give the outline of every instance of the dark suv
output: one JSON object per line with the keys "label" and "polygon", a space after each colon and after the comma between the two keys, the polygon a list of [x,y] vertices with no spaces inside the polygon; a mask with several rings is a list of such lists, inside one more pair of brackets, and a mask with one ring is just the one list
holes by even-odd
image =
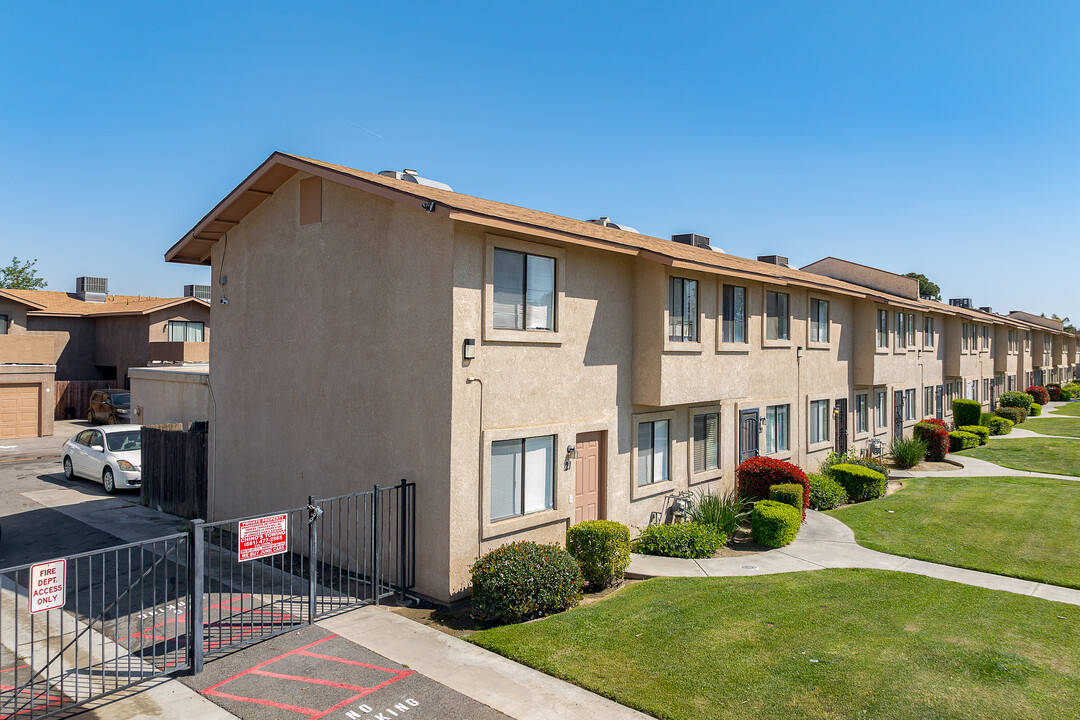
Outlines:
{"label": "dark suv", "polygon": [[90,399],[87,415],[87,421],[92,424],[105,421],[109,424],[131,424],[130,391],[122,389],[105,389],[94,391]]}

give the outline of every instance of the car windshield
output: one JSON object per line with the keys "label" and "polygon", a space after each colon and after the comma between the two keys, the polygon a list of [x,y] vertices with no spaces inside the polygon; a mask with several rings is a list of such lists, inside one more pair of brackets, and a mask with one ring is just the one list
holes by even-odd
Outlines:
{"label": "car windshield", "polygon": [[130,393],[113,393],[111,396],[111,404],[116,407],[128,407],[130,404]]}
{"label": "car windshield", "polygon": [[123,452],[141,450],[141,431],[137,430],[106,433],[106,440],[109,450],[115,452]]}

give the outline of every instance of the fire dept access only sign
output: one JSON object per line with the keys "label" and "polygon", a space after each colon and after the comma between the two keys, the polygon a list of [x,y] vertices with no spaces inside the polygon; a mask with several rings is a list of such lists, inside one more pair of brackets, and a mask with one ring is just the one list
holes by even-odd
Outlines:
{"label": "fire dept access only sign", "polygon": [[285,553],[288,546],[287,514],[273,515],[239,522],[239,540],[238,549],[240,562],[263,558]]}
{"label": "fire dept access only sign", "polygon": [[38,613],[63,607],[66,599],[65,589],[66,571],[66,560],[61,559],[52,561],[35,564],[31,566],[29,576],[29,600],[31,613]]}

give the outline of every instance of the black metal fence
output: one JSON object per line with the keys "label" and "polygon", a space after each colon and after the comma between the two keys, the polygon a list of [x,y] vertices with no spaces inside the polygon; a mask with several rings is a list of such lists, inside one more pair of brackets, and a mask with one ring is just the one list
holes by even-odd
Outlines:
{"label": "black metal fence", "polygon": [[[310,498],[308,505],[261,516],[209,523],[192,520],[190,531],[0,571],[0,718],[41,718],[157,676],[183,670],[199,673],[206,657],[307,625],[324,615],[408,593],[415,585],[415,484],[403,480],[397,485],[325,499]],[[268,545],[251,541],[248,530],[264,521],[285,532]]]}

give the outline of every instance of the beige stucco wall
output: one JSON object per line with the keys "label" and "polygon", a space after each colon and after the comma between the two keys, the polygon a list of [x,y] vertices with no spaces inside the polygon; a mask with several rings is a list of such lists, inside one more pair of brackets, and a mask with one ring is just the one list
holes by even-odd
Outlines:
{"label": "beige stucco wall", "polygon": [[[461,353],[451,342],[453,249],[452,221],[326,182],[323,187],[323,221],[300,226],[298,175],[246,217],[213,251],[213,325],[210,375],[216,408],[216,428],[211,431],[210,515],[216,519],[299,506],[311,495],[321,497],[370,490],[374,484],[391,485],[403,478],[417,481],[417,591],[437,598],[447,596],[452,365]],[[219,304],[224,289],[229,304]],[[229,282],[220,286],[223,271]]]}
{"label": "beige stucco wall", "polygon": [[210,420],[210,407],[208,381],[208,369],[205,365],[173,368],[130,368],[128,372],[131,380],[131,405],[135,413],[135,420],[141,424],[152,425],[168,423],[187,423]]}
{"label": "beige stucco wall", "polygon": [[0,331],[5,330],[9,334],[25,333],[27,329],[26,322],[26,306],[4,298],[0,298],[0,314],[8,317],[6,328],[0,328]]}

